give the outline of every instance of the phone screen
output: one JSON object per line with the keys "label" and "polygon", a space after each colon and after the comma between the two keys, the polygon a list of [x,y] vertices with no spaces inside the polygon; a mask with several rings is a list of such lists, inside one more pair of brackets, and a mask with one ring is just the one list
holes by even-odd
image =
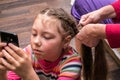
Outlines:
{"label": "phone screen", "polygon": [[17,34],[13,33],[11,33],[0,31],[0,42],[12,43],[17,46],[19,46],[18,38]]}

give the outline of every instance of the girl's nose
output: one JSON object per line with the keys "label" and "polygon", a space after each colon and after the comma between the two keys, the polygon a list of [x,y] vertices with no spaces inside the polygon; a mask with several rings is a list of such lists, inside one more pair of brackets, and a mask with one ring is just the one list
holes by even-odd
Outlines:
{"label": "girl's nose", "polygon": [[40,37],[36,37],[34,40],[34,43],[39,46],[41,46],[42,42],[41,44],[41,40]]}

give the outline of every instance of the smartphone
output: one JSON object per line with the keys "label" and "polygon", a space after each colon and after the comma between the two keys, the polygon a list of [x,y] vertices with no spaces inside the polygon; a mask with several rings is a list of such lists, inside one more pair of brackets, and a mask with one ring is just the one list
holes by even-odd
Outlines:
{"label": "smartphone", "polygon": [[0,31],[0,42],[4,42],[8,43],[6,44],[11,43],[19,47],[18,35],[17,34],[8,32]]}

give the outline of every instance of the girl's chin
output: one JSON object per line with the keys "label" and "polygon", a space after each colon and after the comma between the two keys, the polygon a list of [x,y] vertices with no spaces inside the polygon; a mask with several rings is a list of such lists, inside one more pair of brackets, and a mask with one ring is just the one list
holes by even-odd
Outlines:
{"label": "girl's chin", "polygon": [[38,61],[39,60],[43,60],[45,59],[41,56],[35,55]]}
{"label": "girl's chin", "polygon": [[43,60],[47,61],[48,62],[52,62],[50,60],[46,59],[43,57],[39,55],[35,55],[35,57],[36,57],[38,61]]}

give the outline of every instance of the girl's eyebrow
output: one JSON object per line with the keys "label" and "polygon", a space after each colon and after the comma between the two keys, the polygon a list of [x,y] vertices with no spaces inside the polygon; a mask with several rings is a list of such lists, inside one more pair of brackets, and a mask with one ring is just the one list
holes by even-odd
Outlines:
{"label": "girl's eyebrow", "polygon": [[36,29],[34,28],[30,29],[33,31],[36,31]]}
{"label": "girl's eyebrow", "polygon": [[[43,31],[42,34],[48,34],[54,36],[54,33],[47,31]],[[32,31],[38,31],[34,28],[32,28]]]}
{"label": "girl's eyebrow", "polygon": [[36,29],[32,27],[32,30]]}

